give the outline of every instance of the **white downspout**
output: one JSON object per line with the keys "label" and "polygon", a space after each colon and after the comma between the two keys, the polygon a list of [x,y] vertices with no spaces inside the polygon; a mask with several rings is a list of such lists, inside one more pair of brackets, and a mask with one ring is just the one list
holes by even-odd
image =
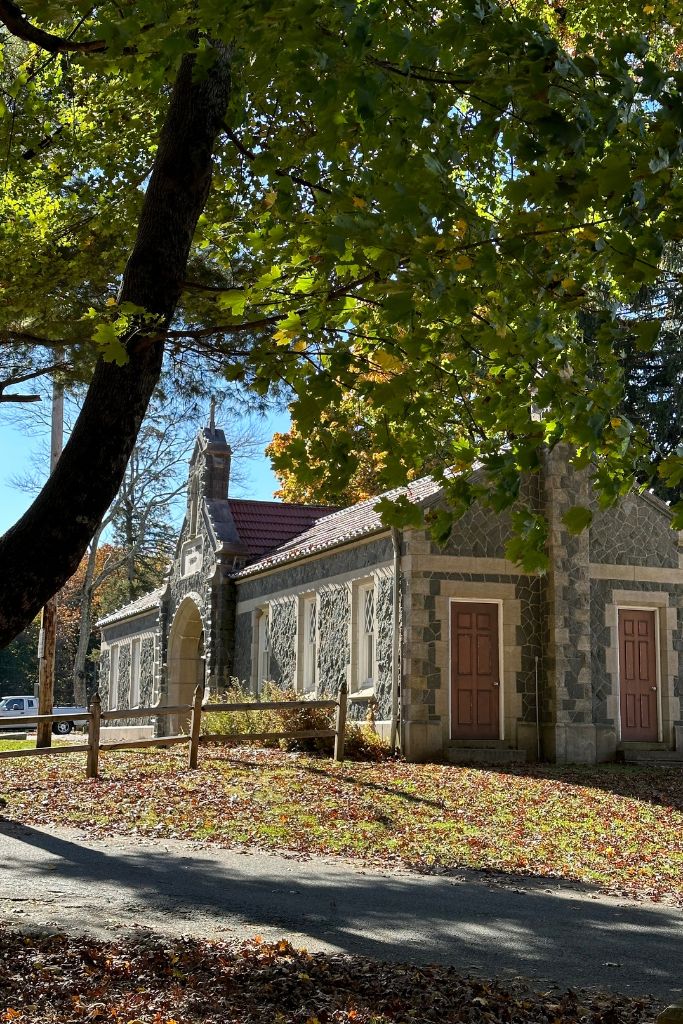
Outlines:
{"label": "white downspout", "polygon": [[390,747],[393,753],[397,748],[397,735],[399,708],[400,660],[400,598],[401,576],[401,540],[400,531],[395,527],[391,527],[391,534],[393,549],[393,613],[391,703],[390,738]]}

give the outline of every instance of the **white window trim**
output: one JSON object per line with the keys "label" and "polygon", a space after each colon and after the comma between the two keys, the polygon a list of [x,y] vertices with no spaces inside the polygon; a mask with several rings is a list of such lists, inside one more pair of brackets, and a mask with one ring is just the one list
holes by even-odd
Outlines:
{"label": "white window trim", "polygon": [[[316,592],[310,592],[299,597],[298,633],[298,663],[297,682],[299,691],[304,695],[316,696],[318,689],[319,617],[319,605]],[[311,609],[315,609],[315,638],[312,645],[309,638]],[[311,668],[313,679],[312,685],[310,685]]]}
{"label": "white window trim", "polygon": [[261,692],[264,682],[268,681],[270,677],[270,659],[271,651],[270,628],[270,606],[269,604],[262,607],[258,622],[257,662],[256,685],[256,691],[257,695]]}
{"label": "white window trim", "polygon": [[118,692],[119,660],[120,656],[120,644],[117,643],[111,646],[110,663],[109,692],[109,700],[108,704],[110,710],[117,708]]}
{"label": "white window trim", "polygon": [[[376,577],[372,576],[353,581],[352,596],[352,625],[353,631],[351,676],[349,689],[355,698],[369,698],[375,695],[378,671],[377,656],[377,584]],[[372,591],[374,600],[373,619],[373,628],[372,675],[369,679],[363,669],[367,659],[366,639],[369,634],[364,629],[365,607],[365,595]]]}
{"label": "white window trim", "polygon": [[131,640],[131,672],[129,702],[131,708],[139,707],[140,699],[141,653],[142,640],[139,636]]}

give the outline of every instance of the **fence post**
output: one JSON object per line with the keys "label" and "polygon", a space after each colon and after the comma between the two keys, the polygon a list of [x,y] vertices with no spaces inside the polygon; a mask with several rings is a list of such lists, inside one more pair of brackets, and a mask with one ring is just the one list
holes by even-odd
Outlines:
{"label": "fence post", "polygon": [[344,753],[345,731],[347,708],[347,696],[348,690],[346,680],[340,686],[338,699],[336,721],[336,731],[334,749],[334,760],[341,762],[344,760]]}
{"label": "fence post", "polygon": [[202,710],[203,694],[204,691],[202,685],[197,685],[194,692],[193,704],[191,718],[190,739],[190,743],[188,765],[189,769],[196,769],[198,764],[198,752]]}
{"label": "fence post", "polygon": [[99,693],[96,693],[91,701],[90,708],[91,717],[88,724],[87,778],[98,778],[101,704]]}

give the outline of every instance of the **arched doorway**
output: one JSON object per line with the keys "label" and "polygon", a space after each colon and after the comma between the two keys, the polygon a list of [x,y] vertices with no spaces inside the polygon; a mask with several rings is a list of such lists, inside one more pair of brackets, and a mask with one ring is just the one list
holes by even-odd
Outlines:
{"label": "arched doorway", "polygon": [[[203,687],[205,682],[204,637],[203,623],[197,604],[189,595],[179,605],[170,630],[168,645],[168,682],[167,705],[192,704],[194,691],[198,684]],[[171,734],[189,729],[190,714],[168,717],[168,726]]]}

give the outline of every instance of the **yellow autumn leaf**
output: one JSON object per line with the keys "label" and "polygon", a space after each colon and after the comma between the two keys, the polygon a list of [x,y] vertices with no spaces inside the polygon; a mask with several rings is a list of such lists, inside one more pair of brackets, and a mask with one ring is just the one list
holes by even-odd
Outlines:
{"label": "yellow autumn leaf", "polygon": [[292,345],[292,350],[296,352],[302,352],[306,351],[307,347],[306,341],[301,340],[297,340]]}
{"label": "yellow autumn leaf", "polygon": [[352,202],[353,206],[359,209],[367,209],[367,202],[362,198],[358,196],[352,196]]}
{"label": "yellow autumn leaf", "polygon": [[468,222],[463,219],[458,219],[453,226],[452,230],[452,234],[459,238],[463,238],[467,232],[469,227]]}
{"label": "yellow autumn leaf", "polygon": [[400,372],[403,368],[403,362],[393,354],[383,349],[377,349],[373,354],[373,359],[375,363],[385,370],[393,372]]}
{"label": "yellow autumn leaf", "polygon": [[654,13],[655,9],[654,5],[647,4],[649,5],[644,6],[643,11],[644,14],[648,15]]}
{"label": "yellow autumn leaf", "polygon": [[277,193],[271,190],[265,194],[264,199],[264,205],[266,209],[270,209],[274,204],[277,198]]}
{"label": "yellow autumn leaf", "polygon": [[454,265],[456,270],[465,270],[470,268],[474,264],[471,258],[464,254],[460,254],[456,259]]}
{"label": "yellow autumn leaf", "polygon": [[572,278],[568,277],[561,280],[561,285],[565,291],[571,291],[575,289],[578,283]]}
{"label": "yellow autumn leaf", "polygon": [[277,346],[283,346],[288,345],[290,341],[294,336],[294,332],[285,329],[281,329],[274,333],[273,338]]}
{"label": "yellow autumn leaf", "polygon": [[610,421],[611,426],[615,428],[621,426],[621,419],[617,417],[613,417]]}
{"label": "yellow autumn leaf", "polygon": [[110,297],[106,299],[105,305],[109,307],[117,305],[116,304],[116,299],[112,297]]}

